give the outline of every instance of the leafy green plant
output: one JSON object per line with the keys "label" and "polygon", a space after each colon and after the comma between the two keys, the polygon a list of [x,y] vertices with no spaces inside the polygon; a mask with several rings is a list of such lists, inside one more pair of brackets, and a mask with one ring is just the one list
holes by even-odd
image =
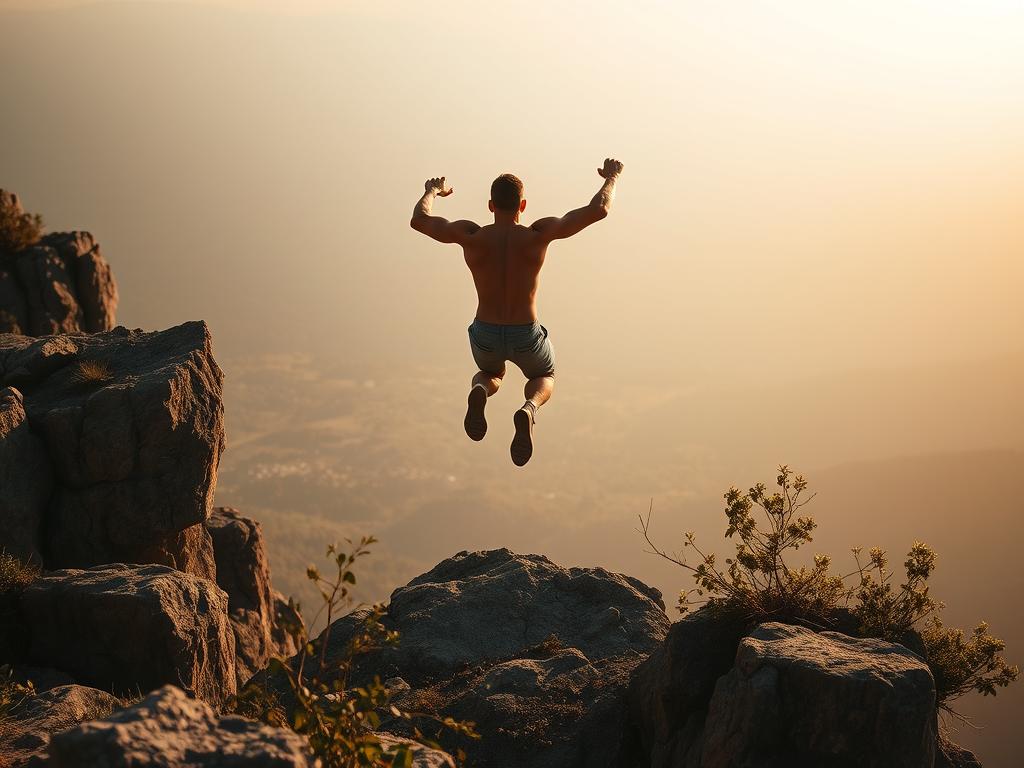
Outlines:
{"label": "leafy green plant", "polygon": [[[834,575],[830,556],[815,553],[811,564],[795,567],[786,558],[813,541],[814,519],[800,512],[814,497],[805,478],[784,465],[779,468],[774,492],[759,482],[745,494],[734,487],[725,493],[726,538],[736,539],[735,552],[720,565],[716,554],[698,547],[694,532],[685,533],[682,552],[671,553],[658,547],[650,537],[650,513],[640,516],[641,532],[651,552],[683,568],[693,576],[695,588],[681,590],[677,609],[684,614],[695,604],[707,604],[709,608],[739,613],[749,622],[778,621],[803,624],[819,629],[835,628],[845,610],[853,614],[859,636],[883,638],[898,642],[926,618],[932,617],[920,633],[936,683],[938,706],[952,713],[950,702],[971,691],[991,696],[1017,679],[1020,670],[1003,659],[1004,642],[990,634],[984,621],[968,637],[959,629],[945,627],[935,614],[945,606],[931,597],[927,581],[935,570],[938,555],[923,542],[914,542],[904,563],[905,578],[897,585],[885,551],[874,547],[862,563],[860,547],[852,550],[856,568],[850,574]],[[697,556],[692,563],[686,558],[691,550]]]}
{"label": "leafy green plant", "polygon": [[20,251],[37,243],[43,234],[43,220],[38,214],[29,214],[24,211],[16,195],[0,189],[0,257]]}
{"label": "leafy green plant", "polygon": [[888,559],[885,550],[876,547],[870,550],[868,563],[862,564],[860,559],[862,550],[858,547],[852,550],[856,563],[859,582],[851,591],[850,596],[856,600],[854,612],[860,622],[861,635],[898,641],[908,630],[923,619],[944,606],[931,598],[927,581],[934,571],[937,557],[934,551],[923,542],[915,542],[908,553],[904,566],[907,579],[894,590],[892,583],[893,573],[888,567]]}
{"label": "leafy green plant", "polygon": [[1019,677],[1018,666],[1008,664],[1001,655],[1006,643],[990,634],[987,622],[980,622],[968,636],[961,629],[944,626],[939,617],[932,617],[921,632],[927,653],[929,665],[935,679],[938,703],[941,708],[953,714],[957,714],[950,706],[950,702],[970,692],[995,696],[998,688],[1005,688]]}
{"label": "leafy green plant", "polygon": [[[786,560],[787,554],[811,542],[816,524],[813,519],[798,513],[815,497],[807,494],[807,481],[782,465],[777,478],[778,491],[771,494],[761,482],[744,494],[734,487],[725,494],[727,519],[726,538],[736,538],[735,553],[720,566],[716,553],[704,551],[697,543],[694,532],[685,533],[682,553],[671,554],[656,546],[650,536],[650,513],[641,519],[642,532],[650,551],[690,571],[696,583],[695,589],[681,591],[677,607],[684,614],[695,604],[710,603],[712,607],[738,610],[757,620],[799,620],[817,626],[827,626],[830,614],[846,595],[843,579],[830,573],[831,559],[825,555],[815,555],[812,566],[790,567]],[[685,550],[692,550],[697,556],[695,565],[688,561]],[[761,524],[756,517],[758,511],[764,519]]]}
{"label": "leafy green plant", "polygon": [[364,537],[346,552],[332,545],[326,551],[336,571],[331,578],[324,578],[315,566],[310,566],[306,575],[319,589],[322,602],[312,624],[325,615],[327,627],[318,639],[310,640],[299,603],[289,600],[291,618],[283,614],[279,618],[300,650],[295,660],[272,659],[268,671],[285,679],[290,697],[286,706],[264,681],[247,684],[232,704],[234,711],[280,727],[289,727],[308,738],[312,753],[320,759],[324,768],[353,768],[360,766],[409,768],[416,752],[426,747],[440,748],[436,741],[427,737],[417,725],[412,727],[414,739],[385,747],[374,732],[381,724],[381,711],[410,722],[428,720],[462,735],[477,738],[473,725],[429,713],[404,711],[391,704],[388,689],[377,676],[364,685],[349,685],[358,658],[372,651],[398,644],[398,634],[386,628],[382,620],[386,611],[382,605],[373,605],[347,642],[339,658],[332,660],[328,654],[332,624],[339,611],[352,608],[351,587],[357,583],[353,568],[357,560],[369,554],[369,546],[377,541],[372,537]]}

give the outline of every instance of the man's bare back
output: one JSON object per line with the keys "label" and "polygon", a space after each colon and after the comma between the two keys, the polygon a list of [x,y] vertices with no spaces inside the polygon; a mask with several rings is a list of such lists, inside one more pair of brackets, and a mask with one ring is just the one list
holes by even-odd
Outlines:
{"label": "man's bare back", "polygon": [[487,398],[497,391],[505,372],[505,361],[512,361],[527,375],[525,404],[514,414],[516,433],[510,449],[514,463],[521,466],[529,460],[533,449],[532,433],[537,409],[550,398],[554,383],[553,353],[546,329],[537,322],[536,299],[540,272],[545,260],[548,246],[553,240],[567,238],[607,216],[613,198],[615,183],[624,166],[610,157],[598,171],[604,182],[589,204],[559,217],[541,218],[528,227],[518,222],[527,205],[521,180],[507,173],[494,181],[488,205],[495,222],[482,226],[468,220],[450,221],[430,214],[434,197],[451,195],[454,190],[445,186],[445,177],[428,179],[410,222],[412,227],[440,242],[460,244],[479,296],[474,323],[469,329],[471,348],[479,369],[472,382],[465,422],[466,433],[474,440],[483,439],[487,427],[483,412]]}
{"label": "man's bare back", "polygon": [[463,246],[465,261],[472,274],[478,298],[476,318],[485,322],[497,324],[524,324],[537,322],[536,299],[540,271],[543,265],[549,241],[542,237],[536,230],[516,223],[508,224],[493,223],[482,227],[464,241]]}

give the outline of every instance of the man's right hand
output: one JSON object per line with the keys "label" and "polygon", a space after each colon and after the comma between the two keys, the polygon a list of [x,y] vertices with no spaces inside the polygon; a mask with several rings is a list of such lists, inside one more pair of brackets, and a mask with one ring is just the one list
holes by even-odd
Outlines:
{"label": "man's right hand", "polygon": [[603,169],[599,167],[598,172],[600,176],[606,179],[614,178],[621,174],[623,167],[623,163],[617,160],[610,158],[605,158]]}
{"label": "man's right hand", "polygon": [[425,191],[428,192],[434,191],[438,196],[445,197],[453,193],[454,189],[450,188],[445,189],[445,177],[436,177],[427,180],[425,183]]}

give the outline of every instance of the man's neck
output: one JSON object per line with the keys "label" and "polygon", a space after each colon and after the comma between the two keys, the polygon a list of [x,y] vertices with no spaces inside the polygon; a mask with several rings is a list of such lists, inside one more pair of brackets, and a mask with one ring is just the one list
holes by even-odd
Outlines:
{"label": "man's neck", "polygon": [[519,212],[512,213],[495,211],[494,216],[494,224],[501,226],[512,226],[519,223]]}

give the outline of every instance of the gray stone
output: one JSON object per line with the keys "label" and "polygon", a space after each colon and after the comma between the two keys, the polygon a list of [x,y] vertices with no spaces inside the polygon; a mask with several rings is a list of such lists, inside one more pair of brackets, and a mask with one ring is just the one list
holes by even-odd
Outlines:
{"label": "gray stone", "polygon": [[52,472],[43,443],[31,430],[26,414],[22,395],[17,389],[9,388],[0,389],[0,549],[23,561],[41,564],[40,543],[44,510],[52,489]]}
{"label": "gray stone", "polygon": [[859,639],[832,632],[819,633],[800,627],[771,623],[761,625],[740,642],[733,669],[717,681],[706,720],[700,765],[704,768],[769,768],[799,765],[826,765],[832,768],[931,768],[935,760],[935,686],[930,670],[920,658],[901,645],[873,639]]}
{"label": "gray stone", "polygon": [[311,768],[319,763],[309,755],[305,739],[291,731],[275,728],[236,716],[217,717],[207,704],[187,697],[181,689],[169,685],[156,690],[140,702],[100,720],[83,724],[52,737],[49,750],[49,768],[94,768],[98,766],[120,766],[136,768],[251,768]]}
{"label": "gray stone", "polygon": [[739,642],[747,629],[741,617],[703,607],[671,625],[664,642],[634,671],[629,690],[631,718],[645,757],[652,768],[680,768],[698,765],[703,728],[708,706],[717,680],[731,669]]}
{"label": "gray stone", "polygon": [[82,331],[82,312],[75,295],[73,275],[68,272],[67,265],[55,248],[44,245],[36,245],[19,252],[14,258],[14,273],[23,289],[28,311],[28,333],[35,336],[78,332]]}
{"label": "gray stone", "polygon": [[85,721],[105,717],[122,706],[122,702],[108,692],[72,684],[55,687],[26,698],[12,710],[11,716],[0,721],[0,761],[6,759],[9,763],[0,763],[15,768],[29,765],[33,758],[42,758],[46,753],[52,734],[71,728]]}
{"label": "gray stone", "polygon": [[271,587],[269,564],[260,523],[243,516],[235,509],[223,507],[215,509],[205,526],[212,540],[216,561],[216,578],[219,586],[229,595],[229,614],[236,641],[236,670],[239,687],[265,666],[272,656],[287,658],[296,651],[291,639],[279,630],[276,619],[277,599]]}
{"label": "gray stone", "polygon": [[80,328],[74,329],[92,333],[107,331],[114,327],[119,296],[117,286],[110,266],[102,255],[98,244],[90,233],[79,231],[48,234],[41,239],[41,244],[54,249],[63,262],[74,287],[74,293],[81,310]]}
{"label": "gray stone", "polygon": [[[449,754],[441,751],[417,745],[413,754],[412,768],[455,768],[455,762]],[[375,733],[384,749],[389,749],[397,745],[410,742],[395,735],[381,732]]]}
{"label": "gray stone", "polygon": [[227,595],[213,583],[161,565],[139,566],[112,564],[85,570],[60,570],[43,574],[26,589],[22,599],[22,609],[30,639],[30,656],[34,663],[56,667],[83,683],[124,695],[170,683],[183,685],[200,697],[218,707],[236,691],[234,641],[227,617]]}

